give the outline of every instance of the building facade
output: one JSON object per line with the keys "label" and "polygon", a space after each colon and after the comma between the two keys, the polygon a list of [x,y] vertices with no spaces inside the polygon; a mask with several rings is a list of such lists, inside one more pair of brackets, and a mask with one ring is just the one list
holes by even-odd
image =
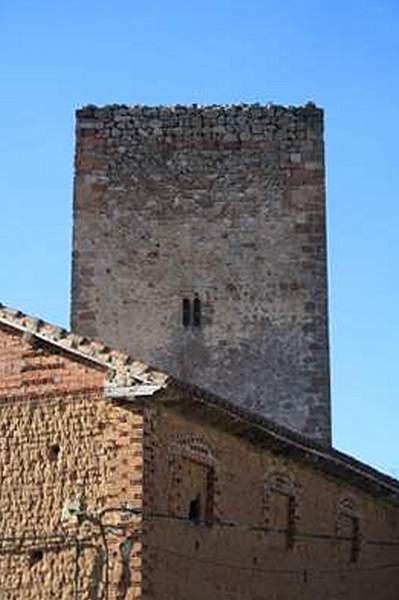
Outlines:
{"label": "building facade", "polygon": [[327,600],[397,600],[399,585],[399,483],[348,456],[306,438],[219,397],[179,381],[105,346],[5,307],[0,306],[0,422],[2,430],[0,446],[1,483],[0,492],[0,597],[9,600],[131,600],[139,598],[145,600],[313,600],[321,597]]}
{"label": "building facade", "polygon": [[328,445],[331,440],[327,314],[325,210],[325,179],[323,149],[323,111],[311,104],[301,107],[260,106],[87,107],[77,112],[77,126],[72,293],[72,329],[85,335],[94,336],[172,374],[222,396]]}

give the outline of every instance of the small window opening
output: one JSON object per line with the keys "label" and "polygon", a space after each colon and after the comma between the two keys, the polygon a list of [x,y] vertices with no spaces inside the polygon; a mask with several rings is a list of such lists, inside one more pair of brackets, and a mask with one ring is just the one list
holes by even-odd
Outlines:
{"label": "small window opening", "polygon": [[205,521],[208,526],[212,526],[214,515],[214,501],[215,479],[215,473],[213,468],[208,470],[207,478],[207,482],[205,516]]}
{"label": "small window opening", "polygon": [[294,497],[290,496],[288,503],[288,515],[286,537],[286,545],[287,549],[293,549],[295,541],[296,523],[296,503]]}
{"label": "small window opening", "polygon": [[29,566],[33,566],[39,562],[43,559],[43,551],[39,549],[35,549],[37,550],[32,550],[29,554]]}
{"label": "small window opening", "polygon": [[348,562],[355,563],[358,561],[360,552],[360,532],[359,519],[353,516],[342,514],[340,518],[340,530],[341,552],[342,558]]}
{"label": "small window opening", "polygon": [[191,304],[189,299],[185,298],[184,298],[182,302],[182,318],[183,326],[187,328],[190,324],[191,318],[190,312],[191,314]]}
{"label": "small window opening", "polygon": [[50,460],[56,460],[58,457],[60,451],[60,447],[58,444],[54,444],[49,447],[49,456]]}
{"label": "small window opening", "polygon": [[201,498],[199,493],[190,503],[189,510],[189,520],[196,523],[199,523],[201,516]]}
{"label": "small window opening", "polygon": [[350,562],[354,563],[358,562],[360,553],[360,528],[359,519],[355,518],[353,522],[353,534],[351,552],[350,558]]}
{"label": "small window opening", "polygon": [[278,548],[289,550],[293,549],[295,543],[296,525],[296,504],[295,497],[285,491],[288,490],[272,489],[269,499],[269,523],[270,533],[274,543]]}
{"label": "small window opening", "polygon": [[194,300],[193,305],[193,322],[194,326],[200,326],[201,322],[201,302],[200,300],[197,296]]}

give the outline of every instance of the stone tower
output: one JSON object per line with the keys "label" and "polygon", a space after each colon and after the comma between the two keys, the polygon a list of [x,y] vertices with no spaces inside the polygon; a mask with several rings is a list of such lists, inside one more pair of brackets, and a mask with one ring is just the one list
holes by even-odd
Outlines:
{"label": "stone tower", "polygon": [[80,333],[95,336],[177,376],[267,416],[325,444],[330,444],[329,362],[327,320],[325,205],[325,176],[323,154],[323,112],[315,106],[289,107],[254,105],[229,106],[129,107],[125,106],[85,107],[77,112],[77,126],[72,297],[72,327]]}

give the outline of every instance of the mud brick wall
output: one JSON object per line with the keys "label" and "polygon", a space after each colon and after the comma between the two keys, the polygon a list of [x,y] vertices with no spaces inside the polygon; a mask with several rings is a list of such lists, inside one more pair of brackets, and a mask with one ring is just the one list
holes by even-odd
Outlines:
{"label": "mud brick wall", "polygon": [[[141,413],[105,400],[103,396],[104,370],[43,343],[1,325],[0,337],[0,598],[7,600],[61,600],[102,598],[130,600],[141,596],[141,542],[139,532],[141,518],[119,510],[123,505],[142,510],[143,422]],[[76,506],[90,518],[69,516],[64,511],[69,506]],[[109,523],[115,527],[110,535]],[[114,507],[112,512],[102,512]]]}
{"label": "mud brick wall", "polygon": [[[324,169],[323,148],[323,112],[312,104],[302,107],[261,106],[87,107],[77,112],[72,303],[72,328],[86,335],[96,336],[144,361],[259,412],[305,434],[330,443],[329,361],[328,356]],[[196,297],[200,303],[200,324],[194,324],[193,307]],[[188,306],[188,323],[183,324],[183,302]]]}
{"label": "mud brick wall", "polygon": [[360,488],[348,477],[340,479],[301,461],[293,451],[272,450],[255,435],[243,439],[250,423],[233,418],[223,411],[209,421],[206,406],[193,402],[193,388],[171,385],[153,396],[112,401],[104,396],[105,369],[84,357],[1,324],[0,337],[0,597],[9,600],[96,600],[201,600],[205,597],[214,600],[313,600],[320,597],[330,600],[396,600],[398,587],[399,510],[397,492],[389,498]]}
{"label": "mud brick wall", "polygon": [[[174,409],[153,412],[151,430],[147,444],[153,450],[151,458],[153,477],[144,494],[152,497],[152,511],[155,515],[146,529],[143,557],[143,573],[145,597],[156,600],[201,600],[207,597],[216,600],[313,600],[318,597],[327,600],[396,600],[399,587],[399,508],[388,501],[359,489],[348,480],[335,479],[295,459],[283,456],[242,440],[228,432],[224,423],[220,427],[208,425],[204,420],[191,418],[187,409],[181,414]],[[207,490],[213,496],[213,522],[190,520],[190,502],[200,493],[203,501],[207,491],[206,481],[190,476],[199,467],[213,469],[213,486]],[[354,516],[359,528],[357,532],[346,524]],[[291,505],[291,512],[286,509],[288,500]]]}

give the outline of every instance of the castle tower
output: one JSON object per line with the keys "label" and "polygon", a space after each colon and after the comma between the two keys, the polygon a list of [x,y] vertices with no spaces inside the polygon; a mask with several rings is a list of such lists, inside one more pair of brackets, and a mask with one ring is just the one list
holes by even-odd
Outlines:
{"label": "castle tower", "polygon": [[267,416],[325,444],[330,444],[329,355],[328,351],[325,213],[325,179],[323,153],[323,113],[311,103],[303,107],[282,107],[273,105],[144,107],[108,106],[101,108],[89,106],[77,112],[77,127],[72,298],[72,327],[80,333],[97,337],[181,378]]}

